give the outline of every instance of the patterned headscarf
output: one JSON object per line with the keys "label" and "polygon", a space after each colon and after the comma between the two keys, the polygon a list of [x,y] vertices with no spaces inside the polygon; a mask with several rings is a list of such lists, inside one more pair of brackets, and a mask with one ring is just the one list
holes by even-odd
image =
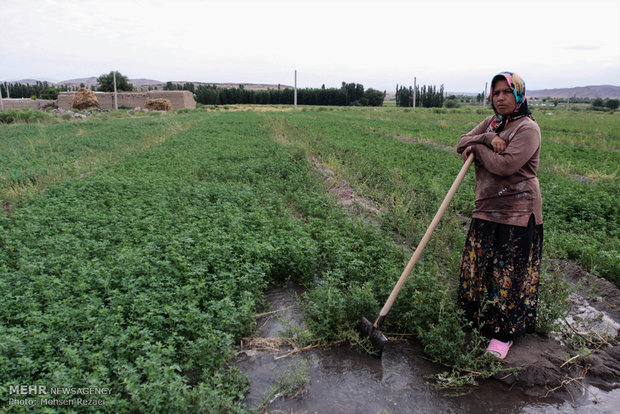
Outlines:
{"label": "patterned headscarf", "polygon": [[[495,113],[495,118],[491,121],[491,126],[495,132],[500,132],[509,120],[514,120],[526,116],[531,117],[531,113],[528,108],[527,104],[525,83],[521,77],[518,74],[510,72],[502,72],[493,77],[490,90],[491,105]],[[512,114],[505,117],[498,113],[493,103],[493,92],[494,86],[498,80],[501,80],[502,78],[506,80],[508,84],[511,88],[515,97],[516,105],[514,112]]]}

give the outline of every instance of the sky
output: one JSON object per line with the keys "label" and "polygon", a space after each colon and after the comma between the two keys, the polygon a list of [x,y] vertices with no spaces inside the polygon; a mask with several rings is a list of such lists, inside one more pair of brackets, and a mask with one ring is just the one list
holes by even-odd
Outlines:
{"label": "sky", "polygon": [[443,85],[447,92],[482,92],[494,74],[503,71],[519,72],[530,90],[609,84],[620,85],[620,0],[580,0],[460,1],[282,0],[278,1],[206,0],[201,1],[111,0],[0,0],[0,81],[35,79],[57,81],[96,76],[116,70],[131,79],[143,78],[164,81],[259,83],[293,85],[297,70],[297,87],[340,87],[342,81],[360,83],[366,88],[394,91],[397,84],[411,86],[415,77],[418,85]]}

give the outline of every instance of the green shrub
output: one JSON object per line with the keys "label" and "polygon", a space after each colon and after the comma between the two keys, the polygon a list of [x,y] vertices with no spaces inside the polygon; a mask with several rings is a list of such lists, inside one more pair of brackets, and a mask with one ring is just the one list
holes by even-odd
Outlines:
{"label": "green shrub", "polygon": [[40,92],[40,98],[43,99],[53,100],[57,99],[59,92],[59,90],[53,87],[49,87],[44,89]]}
{"label": "green shrub", "polygon": [[15,123],[16,115],[17,110],[8,110],[4,111],[0,111],[0,123],[9,124]]}
{"label": "green shrub", "polygon": [[620,107],[620,100],[616,99],[608,99],[605,104],[606,107],[613,111],[614,111]]}
{"label": "green shrub", "polygon": [[458,108],[461,106],[458,100],[454,99],[446,99],[448,100],[444,101],[444,107],[447,108]]}
{"label": "green shrub", "polygon": [[549,273],[546,268],[542,270],[540,283],[538,311],[536,328],[537,332],[548,334],[557,329],[556,322],[562,318],[567,316],[571,306],[568,298],[571,291],[568,283],[562,275],[557,273]]}
{"label": "green shrub", "polygon": [[47,122],[51,121],[52,117],[47,113],[42,111],[36,110],[22,109],[20,110],[8,110],[0,112],[0,123],[10,124],[15,123],[40,123]]}

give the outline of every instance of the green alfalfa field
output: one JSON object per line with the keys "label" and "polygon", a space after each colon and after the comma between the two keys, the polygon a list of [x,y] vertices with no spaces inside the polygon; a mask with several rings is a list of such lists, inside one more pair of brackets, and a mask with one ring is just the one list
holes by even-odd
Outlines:
{"label": "green alfalfa field", "polygon": [[[491,112],[482,108],[434,109],[304,107],[294,112],[283,106],[271,112],[230,107],[138,116],[119,111],[76,121],[21,114],[36,123],[0,124],[0,406],[15,412],[29,409],[9,404],[10,386],[38,384],[56,387],[104,387],[112,390],[96,410],[106,412],[244,412],[245,381],[231,361],[240,338],[252,334],[255,314],[264,309],[263,293],[267,287],[292,280],[306,289],[301,301],[308,331],[299,334],[299,341],[327,344],[343,340],[364,347],[355,330],[360,316],[375,317],[463,163],[454,150],[457,140]],[[544,134],[539,175],[544,199],[545,259],[569,259],[598,275],[620,284],[619,201],[620,115],[616,113],[553,110],[534,114]],[[470,171],[385,323],[386,330],[413,334],[422,342],[429,358],[459,370],[492,373],[495,368],[474,349],[461,352],[463,337],[454,294],[466,226],[473,207],[473,175]],[[559,297],[568,293],[560,276],[545,268],[542,281],[539,329],[543,333],[553,329],[553,321],[566,311]],[[348,184],[360,203],[343,208],[333,190],[334,182]],[[69,411],[89,411],[88,407],[69,407]],[[37,407],[52,413],[57,407]]]}

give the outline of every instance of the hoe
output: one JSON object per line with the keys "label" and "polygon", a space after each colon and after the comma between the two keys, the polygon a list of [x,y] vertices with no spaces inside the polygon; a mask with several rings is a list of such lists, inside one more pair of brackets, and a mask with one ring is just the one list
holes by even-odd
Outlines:
{"label": "hoe", "polygon": [[383,323],[407,278],[411,272],[413,267],[420,257],[433,232],[437,226],[446,209],[467,172],[475,155],[471,153],[465,162],[429,226],[396,284],[374,323],[362,316],[360,329],[363,337],[369,337],[373,348],[372,355],[381,356],[384,347],[388,340],[380,329]]}

